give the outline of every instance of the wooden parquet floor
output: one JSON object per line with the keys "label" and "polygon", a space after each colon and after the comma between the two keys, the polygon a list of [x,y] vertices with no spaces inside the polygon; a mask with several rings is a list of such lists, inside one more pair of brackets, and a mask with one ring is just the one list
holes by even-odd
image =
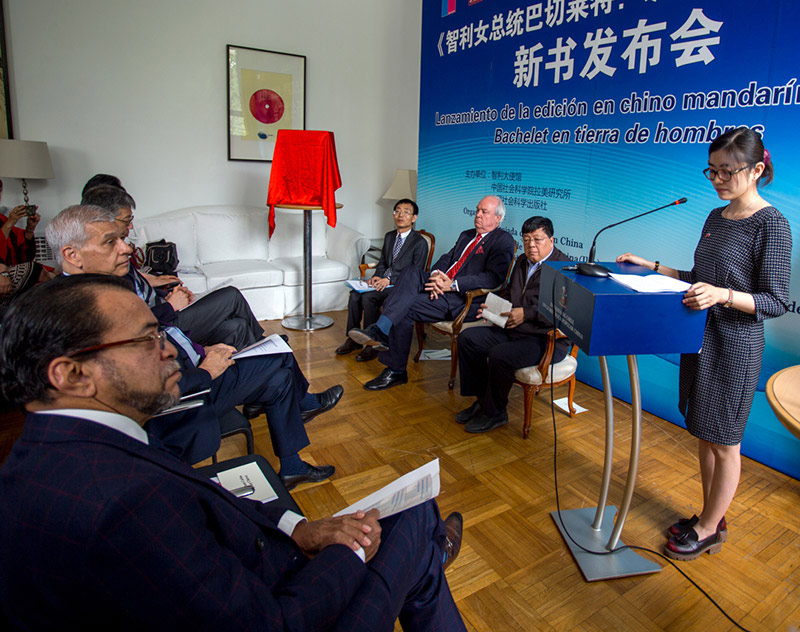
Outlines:
{"label": "wooden parquet floor", "polygon": [[[438,501],[443,515],[458,509],[465,517],[465,531],[461,555],[448,571],[448,580],[468,629],[479,631],[616,631],[620,630],[721,631],[737,629],[672,567],[648,554],[665,568],[658,574],[591,583],[585,581],[549,515],[556,508],[553,468],[553,430],[548,392],[536,402],[529,440],[522,440],[522,392],[512,389],[508,425],[483,435],[469,435],[452,417],[472,401],[447,390],[448,361],[409,362],[409,384],[373,394],[361,387],[383,368],[377,362],[355,363],[354,354],[339,358],[332,352],[344,339],[344,312],[336,312],[334,327],[311,333],[282,330],[277,320],[263,323],[268,333],[286,333],[314,392],[341,383],[346,391],[339,406],[307,425],[312,445],[300,454],[309,463],[336,465],[337,473],[330,481],[298,488],[292,494],[310,519],[327,516],[436,456],[440,459],[442,488]],[[744,458],[742,480],[736,499],[728,512],[729,538],[719,554],[679,566],[749,631],[800,630],[800,482]],[[697,511],[701,492],[694,440],[683,430],[646,412],[643,416],[642,456],[635,497],[621,539],[626,543],[660,550],[664,543],[663,530],[678,517]],[[557,410],[559,492],[562,509],[596,506],[603,458],[603,406],[601,392],[579,383],[575,400],[589,411],[572,418]],[[627,466],[630,434],[628,405],[615,402],[616,440],[610,504],[619,504]],[[253,419],[256,449],[276,466],[265,418]],[[244,454],[244,440],[236,437],[223,441],[220,460]],[[19,428],[6,421],[0,434],[1,460]],[[427,347],[446,347],[445,338],[431,334]],[[556,391],[556,398],[567,395],[564,387]]]}

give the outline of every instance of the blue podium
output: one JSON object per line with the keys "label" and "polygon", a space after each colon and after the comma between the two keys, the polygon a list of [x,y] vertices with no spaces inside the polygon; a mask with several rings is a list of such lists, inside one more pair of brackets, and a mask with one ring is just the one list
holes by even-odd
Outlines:
{"label": "blue podium", "polygon": [[[539,310],[589,356],[598,356],[602,375],[606,420],[604,466],[598,506],[551,513],[586,580],[591,581],[658,572],[661,567],[624,547],[620,537],[633,495],[638,468],[641,439],[641,397],[636,356],[640,354],[696,353],[701,349],[707,312],[688,309],[682,303],[683,292],[642,293],[629,289],[610,278],[587,277],[561,268],[572,266],[571,262],[547,262],[542,266]],[[606,355],[626,355],[631,388],[631,450],[625,487],[618,515],[614,506],[606,507],[611,478],[614,434],[613,398]],[[630,264],[602,263],[613,272],[624,274],[653,274],[649,269]]]}

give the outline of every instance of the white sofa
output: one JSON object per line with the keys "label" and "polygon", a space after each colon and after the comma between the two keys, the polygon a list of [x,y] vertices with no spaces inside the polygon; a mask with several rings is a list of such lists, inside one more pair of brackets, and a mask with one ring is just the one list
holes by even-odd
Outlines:
{"label": "white sofa", "polygon": [[[276,208],[276,226],[272,239],[268,239],[267,208],[238,205],[191,206],[135,220],[135,241],[143,250],[147,242],[165,239],[178,245],[179,275],[187,287],[198,295],[231,279],[233,285],[241,290],[258,320],[273,319],[303,313],[303,212]],[[358,276],[358,265],[370,244],[366,236],[340,223],[334,228],[328,227],[322,211],[313,211],[312,216],[312,285],[313,309],[314,313],[345,309],[349,292],[342,282]]]}

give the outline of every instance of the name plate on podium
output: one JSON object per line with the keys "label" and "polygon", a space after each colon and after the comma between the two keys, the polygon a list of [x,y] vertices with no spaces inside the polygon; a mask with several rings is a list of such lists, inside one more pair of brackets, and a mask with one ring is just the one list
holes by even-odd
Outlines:
{"label": "name plate on podium", "polygon": [[[691,353],[697,353],[701,349],[706,319],[706,310],[692,310],[682,304],[683,293],[668,292],[644,293],[629,289],[610,278],[589,277],[560,269],[572,263],[555,261],[543,263],[540,284],[539,311],[552,322],[585,353],[590,356]],[[602,263],[614,273],[629,274],[652,274],[650,270],[635,264]]]}

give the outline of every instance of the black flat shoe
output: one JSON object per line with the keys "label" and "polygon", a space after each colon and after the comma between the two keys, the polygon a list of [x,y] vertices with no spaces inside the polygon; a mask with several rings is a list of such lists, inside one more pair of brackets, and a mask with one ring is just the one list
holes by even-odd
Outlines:
{"label": "black flat shoe", "polygon": [[305,424],[317,416],[334,408],[341,398],[343,394],[343,386],[337,385],[315,395],[320,403],[320,407],[305,411],[301,411],[301,418]]}
{"label": "black flat shoe", "polygon": [[446,536],[444,544],[444,550],[445,558],[443,564],[443,570],[447,569],[457,557],[460,551],[463,535],[463,518],[461,514],[457,512],[453,512],[444,521],[446,532]]}
{"label": "black flat shoe", "polygon": [[373,347],[366,347],[356,355],[355,360],[358,362],[367,362],[376,359],[380,353]]}
{"label": "black flat shoe", "polygon": [[464,427],[465,431],[472,433],[485,433],[508,423],[508,416],[506,410],[496,416],[490,417],[482,412],[477,415],[467,422]]}
{"label": "black flat shoe", "polygon": [[263,405],[259,404],[246,404],[242,406],[242,415],[249,420],[253,419],[265,413]]}
{"label": "black flat shoe", "polygon": [[330,465],[316,466],[306,463],[307,469],[306,473],[297,475],[279,475],[280,479],[284,485],[289,491],[298,485],[306,483],[313,483],[320,482],[329,478],[335,473],[335,467]]}
{"label": "black flat shoe", "polygon": [[471,406],[456,413],[455,418],[456,422],[463,424],[467,423],[469,421],[479,414],[481,410],[480,402],[477,399]]}
{"label": "black flat shoe", "polygon": [[399,385],[406,384],[408,381],[407,371],[395,372],[388,368],[385,368],[383,372],[373,379],[364,384],[364,389],[369,390],[384,390]]}
{"label": "black flat shoe", "polygon": [[388,351],[388,336],[381,331],[376,324],[371,324],[365,329],[352,328],[348,333],[348,337],[355,342],[367,346],[372,347],[377,351]]}
{"label": "black flat shoe", "polygon": [[700,541],[694,528],[690,528],[689,530],[679,535],[671,537],[666,544],[664,548],[664,554],[669,558],[682,561],[690,561],[698,558],[704,553],[714,554],[720,551],[722,546],[721,536],[718,531]]}
{"label": "black flat shoe", "polygon": [[336,349],[335,352],[336,355],[346,355],[352,352],[357,350],[362,349],[363,345],[357,343],[352,340],[348,337],[343,344]]}
{"label": "black flat shoe", "polygon": [[[689,518],[682,518],[668,528],[666,534],[668,538],[679,535],[695,527],[695,525],[699,522],[699,518],[696,514]],[[727,540],[728,531],[725,517],[723,517],[718,524],[717,530],[723,543]]]}

